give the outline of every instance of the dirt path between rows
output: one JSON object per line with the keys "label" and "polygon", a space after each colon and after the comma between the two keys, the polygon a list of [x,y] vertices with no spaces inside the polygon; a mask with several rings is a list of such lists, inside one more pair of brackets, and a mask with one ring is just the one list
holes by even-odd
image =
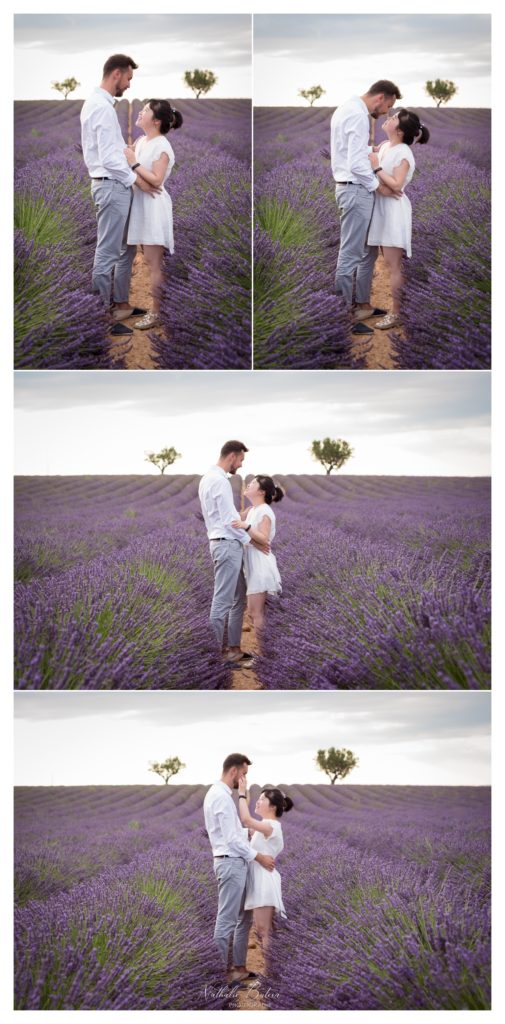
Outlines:
{"label": "dirt path between rows", "polygon": [[[375,329],[373,335],[367,335],[358,340],[358,336],[353,336],[353,351],[359,357],[365,352],[365,369],[395,369],[396,365],[393,359],[393,352],[388,331]],[[371,302],[373,306],[392,311],[392,303],[388,272],[382,256],[379,256],[376,263],[373,281]],[[367,326],[374,327],[375,319],[365,321]],[[405,334],[400,328],[394,328],[403,339]]]}
{"label": "dirt path between rows", "polygon": [[[246,988],[237,991],[237,1004],[236,1008],[239,1010],[269,1010],[265,1004],[261,992],[261,984],[260,979],[256,979],[247,984]],[[247,969],[259,974],[264,975],[265,969],[265,963],[263,953],[260,942],[257,939],[253,929],[251,930],[248,946],[247,963]]]}
{"label": "dirt path between rows", "polygon": [[[134,370],[143,369],[156,369],[149,336],[152,332],[163,338],[163,328],[155,328],[148,330],[136,330],[134,325],[142,317],[136,316],[121,322],[133,329],[133,334],[126,339],[129,347],[125,359],[125,368]],[[132,306],[152,310],[153,302],[150,290],[150,277],[148,269],[144,262],[142,252],[139,246],[134,263],[129,300]],[[119,336],[117,341],[110,339],[112,356],[116,348],[119,355],[124,347],[124,336]]]}
{"label": "dirt path between rows", "polygon": [[[254,671],[254,668],[236,668],[232,669],[232,680],[230,690],[263,690],[264,688]],[[258,653],[258,642],[247,613],[245,613],[241,641],[241,646],[243,650],[256,654]]]}

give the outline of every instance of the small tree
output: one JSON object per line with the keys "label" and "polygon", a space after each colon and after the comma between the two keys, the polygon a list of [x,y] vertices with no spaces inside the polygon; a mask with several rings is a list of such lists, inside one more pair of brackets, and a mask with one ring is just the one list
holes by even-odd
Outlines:
{"label": "small tree", "polygon": [[357,766],[359,762],[358,758],[348,749],[337,749],[331,747],[327,750],[318,750],[315,761],[318,768],[326,773],[330,779],[333,786],[338,778],[345,778],[353,768]]}
{"label": "small tree", "polygon": [[77,88],[81,84],[75,77],[71,77],[59,82],[53,81],[51,84],[53,89],[57,90],[59,92],[64,94],[64,99],[66,100],[69,94]]}
{"label": "small tree", "polygon": [[450,101],[457,92],[457,87],[453,81],[438,79],[434,81],[427,81],[425,87],[425,91],[430,97],[436,101],[437,107]]}
{"label": "small tree", "polygon": [[188,87],[194,92],[197,99],[203,94],[208,93],[218,80],[216,76],[212,71],[195,69],[194,71],[185,71],[183,80]]}
{"label": "small tree", "polygon": [[167,758],[163,763],[154,762],[150,762],[149,772],[150,771],[161,776],[166,784],[168,784],[169,779],[187,766],[177,757],[173,758]]}
{"label": "small tree", "polygon": [[144,461],[148,461],[157,467],[161,472],[163,474],[166,468],[174,463],[176,459],[181,457],[180,453],[176,452],[175,448],[171,447],[162,449],[159,453],[149,452],[146,456]]}
{"label": "small tree", "polygon": [[340,469],[352,455],[354,451],[347,442],[341,439],[334,439],[326,438],[322,441],[313,441],[310,450],[313,458],[321,463],[326,470],[328,476],[333,468]]}
{"label": "small tree", "polygon": [[299,90],[298,95],[305,99],[309,102],[310,106],[322,96],[326,91],[319,84],[304,90]]}

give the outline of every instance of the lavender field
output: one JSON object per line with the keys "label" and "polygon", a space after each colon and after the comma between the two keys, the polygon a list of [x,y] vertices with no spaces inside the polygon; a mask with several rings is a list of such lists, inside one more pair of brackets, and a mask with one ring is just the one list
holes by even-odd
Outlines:
{"label": "lavender field", "polygon": [[[287,494],[277,509],[277,534],[274,547],[283,582],[283,596],[268,602],[266,627],[255,669],[262,686],[269,689],[487,689],[490,684],[490,627],[489,480],[485,478],[378,477],[297,475],[277,477]],[[19,477],[16,483],[16,533],[15,686],[20,689],[214,689],[231,686],[230,671],[222,665],[208,622],[213,583],[212,568],[197,496],[199,476]],[[239,507],[241,480],[233,477],[236,502]]]}
{"label": "lavender field", "polygon": [[[251,200],[250,162],[251,150],[250,103],[246,100],[177,100],[185,122],[172,139],[177,162],[167,184],[174,203],[175,256],[167,256],[162,311],[163,336],[152,336],[155,365],[159,368],[249,368],[251,364],[250,269]],[[89,180],[80,149],[80,100],[17,102],[15,106],[15,367],[41,369],[123,368],[124,358],[115,346],[113,357],[106,337],[107,327],[99,300],[91,294],[91,272],[96,234]],[[125,140],[136,135],[135,122],[141,102],[122,100],[116,108]]]}
{"label": "lavender field", "polygon": [[[470,1010],[490,1008],[489,790],[485,787],[364,786],[296,785],[283,787],[295,804],[284,824],[285,849],[278,861],[288,919],[277,926],[259,989],[267,1009],[425,1009]],[[234,1009],[233,998],[220,995],[212,935],[216,905],[216,886],[208,841],[203,834],[202,802],[207,786],[19,787],[16,792],[16,1009],[138,1010],[143,1009]],[[251,807],[259,789],[251,787]]]}
{"label": "lavender field", "polygon": [[[255,210],[254,347],[256,368],[363,368],[365,356],[355,356],[349,338],[349,320],[340,300],[334,293],[334,277],[339,241],[338,221],[330,163],[329,142],[332,107],[259,108],[255,110],[254,146],[255,164]],[[417,170],[408,192],[413,211],[412,259],[404,261],[406,276],[404,310],[405,340],[391,333],[394,366],[399,369],[484,369],[490,367],[490,165],[491,137],[489,109],[415,109],[432,134],[428,146],[414,146]],[[386,139],[377,122],[376,143]]]}

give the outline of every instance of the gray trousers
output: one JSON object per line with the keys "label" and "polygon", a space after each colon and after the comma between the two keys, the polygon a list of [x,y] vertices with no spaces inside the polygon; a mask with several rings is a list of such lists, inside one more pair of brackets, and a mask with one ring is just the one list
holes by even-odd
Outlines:
{"label": "gray trousers", "polygon": [[225,624],[228,623],[228,645],[240,647],[244,612],[246,603],[246,587],[243,569],[243,546],[239,540],[210,540],[210,548],[214,569],[214,591],[210,614],[210,622],[216,636],[219,646],[223,646]]}
{"label": "gray trousers", "polygon": [[214,871],[218,884],[218,909],[214,932],[214,940],[226,971],[228,965],[230,940],[233,935],[233,964],[237,966],[245,965],[247,954],[249,932],[252,921],[252,910],[244,911],[247,871],[247,863],[242,857],[230,858],[214,859]]}
{"label": "gray trousers", "polygon": [[363,185],[336,186],[336,201],[340,217],[340,245],[335,278],[335,292],[343,297],[347,306],[351,307],[353,299],[353,281],[356,274],[356,287],[355,300],[359,303],[369,302],[370,298],[374,266],[378,252],[378,247],[366,246],[366,240],[374,205],[374,193],[368,191]]}
{"label": "gray trousers", "polygon": [[97,223],[97,241],[92,274],[92,289],[95,294],[99,294],[107,311],[111,302],[112,277],[114,273],[114,300],[120,303],[128,300],[133,262],[137,246],[127,246],[128,221],[133,194],[132,189],[113,179],[92,181],[92,195],[95,206]]}

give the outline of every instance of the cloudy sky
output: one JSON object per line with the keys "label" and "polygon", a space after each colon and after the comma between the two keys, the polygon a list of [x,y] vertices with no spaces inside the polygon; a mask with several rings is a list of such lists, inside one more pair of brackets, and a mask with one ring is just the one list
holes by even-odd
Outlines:
{"label": "cloudy sky", "polygon": [[51,88],[51,82],[74,76],[81,84],[72,95],[72,99],[84,99],[100,81],[102,68],[106,58],[113,53],[122,52],[131,56],[139,66],[126,97],[143,99],[147,96],[168,96],[172,99],[194,96],[182,81],[184,71],[196,68],[209,68],[218,76],[218,82],[211,92],[212,97],[249,97],[251,93],[251,17],[247,14],[205,14],[129,13],[127,5],[120,5],[119,13],[18,14],[15,19],[15,39],[14,62],[15,79],[14,98],[18,100],[57,99],[59,94]]}
{"label": "cloudy sky", "polygon": [[328,436],[345,438],[356,451],[344,469],[349,474],[449,475],[489,475],[489,373],[476,371],[409,372],[317,371],[252,372],[248,371],[192,371],[108,373],[101,371],[18,371],[15,375],[15,471],[18,475],[148,473],[153,469],[144,460],[146,452],[173,445],[183,457],[176,462],[176,473],[202,473],[214,462],[225,439],[240,438],[250,450],[244,467],[248,472],[287,473],[312,473],[321,471],[308,452],[312,440]]}
{"label": "cloudy sky", "polygon": [[387,78],[399,85],[407,106],[434,105],[424,92],[425,81],[438,78],[454,80],[459,90],[451,105],[466,107],[490,107],[490,81],[491,19],[489,14],[421,14],[387,13],[341,14],[288,14],[258,14],[254,20],[254,101],[256,105],[304,105],[305,101],[298,96],[299,89],[319,84],[326,90],[318,105],[338,105],[350,95],[361,94],[377,79]]}
{"label": "cloudy sky", "polygon": [[235,749],[246,753],[254,763],[249,771],[250,783],[326,783],[326,776],[314,767],[316,750],[331,746],[351,748],[361,761],[347,781],[357,784],[489,785],[489,731],[490,697],[489,693],[330,692],[218,692],[120,693],[16,693],[15,698],[15,783],[21,785],[160,784],[148,769],[149,762],[176,755],[188,766],[175,780],[181,783],[209,783],[219,776],[224,756]]}

